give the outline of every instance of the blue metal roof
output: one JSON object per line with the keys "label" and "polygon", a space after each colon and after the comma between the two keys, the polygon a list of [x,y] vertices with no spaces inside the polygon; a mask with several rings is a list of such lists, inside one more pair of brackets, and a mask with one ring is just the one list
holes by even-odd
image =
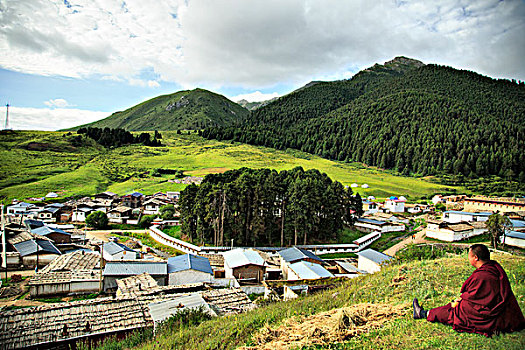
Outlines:
{"label": "blue metal roof", "polygon": [[41,227],[45,226],[45,223],[43,221],[30,219],[26,219],[25,221],[24,219],[24,224],[31,227],[32,225],[35,228]]}
{"label": "blue metal roof", "polygon": [[212,274],[213,271],[209,262],[209,259],[191,254],[182,255],[168,258],[167,265],[168,273],[172,273],[186,270],[190,270],[190,269],[207,273]]}
{"label": "blue metal roof", "polygon": [[60,251],[49,241],[45,240],[36,240],[32,239],[30,240],[14,244],[15,249],[19,252],[21,257],[27,256],[33,254],[37,252],[45,252],[53,254],[61,255]]}
{"label": "blue metal roof", "polygon": [[239,248],[222,253],[224,257],[225,263],[227,263],[230,268],[233,268],[246,265],[255,265],[264,266],[264,260],[255,250]]}
{"label": "blue metal roof", "polygon": [[320,262],[324,262],[324,261],[313,253],[305,249],[294,247],[293,247],[279,251],[279,255],[287,262],[294,262],[300,260],[308,259],[309,258]]}
{"label": "blue metal roof", "polygon": [[450,210],[452,211],[445,211],[444,214],[447,213],[458,214],[462,215],[479,216],[489,216],[493,214],[494,213],[488,212],[482,212],[476,213],[460,211],[456,211]]}
{"label": "blue metal roof", "polygon": [[32,233],[40,235],[45,236],[52,233],[58,233],[67,235],[71,235],[71,234],[62,230],[57,228],[53,228],[48,226],[43,226],[31,230]]}
{"label": "blue metal roof", "polygon": [[132,252],[137,253],[136,251],[130,248],[123,244],[116,242],[106,242],[108,243],[104,243],[103,247],[104,251],[111,255],[113,255],[119,253],[123,251],[128,251]]}
{"label": "blue metal roof", "polygon": [[334,277],[332,273],[331,273],[322,266],[318,264],[305,261],[300,261],[289,265],[289,268],[301,279],[317,279],[321,278]]}
{"label": "blue metal roof", "polygon": [[356,221],[359,222],[372,224],[379,225],[383,225],[388,223],[384,221],[382,221],[372,219],[364,218],[360,218]]}
{"label": "blue metal roof", "polygon": [[511,231],[507,233],[506,232],[505,236],[514,238],[521,239],[525,240],[525,232]]}
{"label": "blue metal roof", "polygon": [[380,264],[385,261],[392,259],[392,257],[372,249],[367,249],[363,251],[356,253],[358,256],[362,256],[378,264]]}
{"label": "blue metal roof", "polygon": [[519,220],[514,220],[512,219],[510,220],[514,228],[521,228],[525,227],[525,221]]}
{"label": "blue metal roof", "polygon": [[147,273],[153,276],[163,275],[167,275],[167,266],[166,262],[159,262],[137,261],[110,261],[106,263],[103,274],[105,276],[127,276],[138,275],[143,273]]}

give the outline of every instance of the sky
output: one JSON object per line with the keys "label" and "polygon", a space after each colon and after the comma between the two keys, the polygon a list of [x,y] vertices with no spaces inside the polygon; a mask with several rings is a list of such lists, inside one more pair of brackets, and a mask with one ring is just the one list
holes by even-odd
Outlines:
{"label": "sky", "polygon": [[9,127],[15,129],[56,130],[92,122],[156,96],[199,87],[224,95],[232,100],[261,101],[286,94],[314,80],[331,80],[348,79],[362,69],[402,56],[461,69],[468,69],[490,77],[525,80],[525,1],[469,0],[418,1],[386,0],[133,0],[0,0],[0,128],[4,128],[6,109],[5,104],[9,104]]}

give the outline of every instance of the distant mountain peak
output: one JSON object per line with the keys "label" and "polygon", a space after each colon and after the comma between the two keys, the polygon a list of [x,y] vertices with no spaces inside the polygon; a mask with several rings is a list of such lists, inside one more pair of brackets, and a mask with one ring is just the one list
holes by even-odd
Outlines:
{"label": "distant mountain peak", "polygon": [[369,68],[364,70],[364,72],[388,72],[386,71],[402,74],[410,70],[420,68],[426,65],[421,61],[403,56],[398,56],[391,60],[386,62],[382,65],[377,63],[373,66]]}

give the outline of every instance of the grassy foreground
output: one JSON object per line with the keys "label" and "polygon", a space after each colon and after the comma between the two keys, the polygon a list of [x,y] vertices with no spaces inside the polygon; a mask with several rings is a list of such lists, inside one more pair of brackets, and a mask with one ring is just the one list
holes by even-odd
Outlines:
{"label": "grassy foreground", "polygon": [[[441,259],[410,262],[391,266],[378,273],[352,280],[337,289],[301,298],[291,301],[271,304],[248,313],[210,320],[197,326],[163,332],[136,349],[230,349],[245,345],[252,345],[252,335],[266,325],[275,326],[289,318],[307,316],[332,309],[365,302],[397,305],[411,302],[414,297],[418,297],[425,309],[443,305],[459,295],[460,288],[465,279],[472,273],[473,269],[468,263],[467,256],[464,254],[459,256],[453,255]],[[457,333],[450,327],[421,320],[413,320],[410,313],[403,317],[387,322],[383,328],[355,337],[344,343],[310,347],[312,349],[454,349],[525,349],[525,331],[486,338],[476,334]],[[501,263],[506,271],[521,308],[525,311],[525,258],[506,255],[493,254],[493,258]]]}
{"label": "grassy foreground", "polygon": [[462,188],[441,185],[415,178],[398,176],[389,172],[355,163],[335,162],[294,150],[282,151],[236,143],[222,142],[204,139],[195,135],[178,135],[174,132],[162,132],[164,147],[148,147],[140,145],[133,145],[112,149],[105,149],[83,136],[80,141],[75,133],[55,132],[16,131],[0,133],[0,196],[4,196],[6,200],[45,196],[49,192],[56,192],[62,197],[78,195],[89,195],[107,190],[120,194],[125,194],[137,190],[149,195],[158,191],[181,191],[185,185],[167,181],[173,179],[173,175],[156,175],[155,170],[160,168],[182,170],[187,175],[201,176],[242,167],[261,168],[271,168],[279,171],[301,166],[306,169],[316,168],[344,184],[368,184],[369,188],[354,188],[362,195],[373,195],[377,197],[398,196],[402,195],[414,198],[448,190],[454,188],[461,192]]}

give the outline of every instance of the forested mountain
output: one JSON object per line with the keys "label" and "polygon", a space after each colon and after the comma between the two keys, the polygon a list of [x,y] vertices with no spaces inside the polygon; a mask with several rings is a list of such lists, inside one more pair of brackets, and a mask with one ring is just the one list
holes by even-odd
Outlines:
{"label": "forested mountain", "polygon": [[117,112],[105,119],[71,129],[75,130],[82,127],[115,128],[120,128],[130,131],[174,130],[187,129],[199,129],[214,126],[228,126],[233,125],[245,119],[249,113],[246,109],[222,96],[203,89],[197,89],[189,91],[182,91],[168,95],[159,96],[121,112]]}
{"label": "forested mountain", "polygon": [[472,72],[434,65],[424,65],[420,62],[401,57],[382,65],[376,65],[357,74],[350,80],[318,83],[285,96],[272,103],[253,112],[242,125],[234,127],[205,128],[203,135],[208,138],[227,139],[280,149],[293,148],[341,161],[357,161],[383,168],[394,169],[405,174],[460,174],[473,177],[493,174],[525,183],[525,84],[512,81],[491,79]]}

